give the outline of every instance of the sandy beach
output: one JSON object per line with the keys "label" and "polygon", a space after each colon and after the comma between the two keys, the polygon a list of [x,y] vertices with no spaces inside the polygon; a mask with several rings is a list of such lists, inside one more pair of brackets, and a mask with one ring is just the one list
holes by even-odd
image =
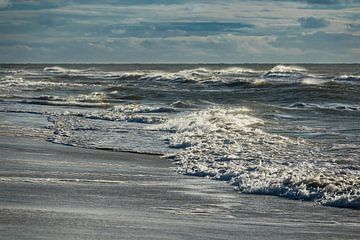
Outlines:
{"label": "sandy beach", "polygon": [[176,173],[171,162],[158,156],[75,148],[27,138],[0,136],[1,191],[0,198],[0,231],[1,239],[360,239],[360,220],[358,211],[320,206],[313,203],[282,199],[277,197],[240,194],[224,183],[200,178],[183,176]]}

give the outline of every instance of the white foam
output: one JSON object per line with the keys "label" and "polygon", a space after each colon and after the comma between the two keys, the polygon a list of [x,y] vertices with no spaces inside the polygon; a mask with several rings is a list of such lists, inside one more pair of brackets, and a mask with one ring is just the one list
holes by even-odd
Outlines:
{"label": "white foam", "polygon": [[132,113],[166,113],[175,112],[177,111],[173,108],[169,107],[162,106],[164,107],[154,106],[145,105],[137,104],[125,104],[121,105],[118,105],[113,107],[111,110],[115,112]]}
{"label": "white foam", "polygon": [[47,73],[64,74],[80,74],[84,73],[93,72],[93,69],[71,69],[57,66],[54,66],[50,67],[46,67],[42,70]]}
{"label": "white foam", "polygon": [[15,91],[19,91],[28,89],[32,90],[37,89],[42,89],[52,87],[81,87],[85,85],[77,83],[56,82],[43,80],[31,79],[25,79],[22,77],[12,75],[8,75],[6,76],[1,78],[0,81],[0,85],[3,89],[4,90]]}
{"label": "white foam", "polygon": [[182,70],[177,72],[152,71],[142,73],[141,79],[163,80],[165,81],[169,80],[174,81],[190,81],[198,83],[213,82],[225,82],[232,81],[236,78],[241,77],[248,76],[249,74],[253,76],[254,74],[259,75],[260,71],[257,71],[250,69],[238,67],[230,67],[232,68],[218,69],[199,68]]}
{"label": "white foam", "polygon": [[269,71],[272,72],[280,72],[278,73],[282,72],[284,73],[295,72],[304,72],[308,71],[304,68],[299,66],[294,66],[278,65],[274,67]]}
{"label": "white foam", "polygon": [[45,178],[25,177],[0,177],[0,181],[5,182],[24,182],[29,183],[46,184],[50,183],[57,184],[63,184],[67,183],[76,184],[92,183],[105,184],[125,184],[128,182],[126,181],[117,180],[97,179],[93,179],[73,178]]}
{"label": "white foam", "polygon": [[269,71],[264,74],[264,77],[269,78],[278,78],[297,79],[302,78],[306,75],[304,74],[308,71],[306,69],[298,66],[292,66],[278,65],[274,67]]}
{"label": "white foam", "polygon": [[[179,164],[179,171],[185,174],[200,176],[207,176],[215,179],[227,181],[234,185],[242,192],[247,193],[268,194],[306,200],[311,200],[330,205],[341,204],[355,208],[359,208],[358,201],[360,195],[358,190],[360,186],[359,170],[342,168],[331,160],[340,158],[338,156],[324,151],[321,147],[300,139],[292,139],[277,135],[264,132],[261,128],[263,120],[253,116],[248,109],[238,108],[211,108],[172,119],[158,126],[153,127],[172,132],[168,137],[170,147],[183,149],[178,153],[167,155]],[[347,199],[341,201],[336,199]]]}
{"label": "white foam", "polygon": [[153,116],[137,114],[128,114],[120,112],[112,111],[92,111],[90,112],[66,112],[62,115],[77,116],[91,119],[95,119],[111,121],[121,121],[134,122],[148,124],[152,124],[159,123],[163,121],[163,118],[162,118],[158,116]]}
{"label": "white foam", "polygon": [[[112,106],[109,101],[107,94],[100,92],[93,92],[88,94],[70,95],[65,97],[61,96],[49,95],[42,95],[38,97],[28,97],[27,99],[18,101],[22,103],[35,104],[47,105],[58,106],[66,106],[89,107],[93,108],[98,107],[103,108]],[[14,96],[17,97],[19,96]]]}
{"label": "white foam", "polygon": [[305,85],[322,85],[326,83],[330,82],[330,80],[321,79],[317,78],[306,78],[302,80],[302,83]]}
{"label": "white foam", "polygon": [[360,109],[360,105],[352,104],[332,103],[321,104],[309,103],[305,103],[299,102],[291,105],[290,104],[290,108],[305,108],[319,110],[323,110],[350,111],[359,111]]}
{"label": "white foam", "polygon": [[191,108],[192,106],[193,105],[180,101],[176,101],[172,103],[171,106],[175,108]]}
{"label": "white foam", "polygon": [[360,81],[360,75],[350,75],[352,74],[348,75],[344,74],[345,75],[342,75],[336,78],[338,80],[345,80],[356,81]]}

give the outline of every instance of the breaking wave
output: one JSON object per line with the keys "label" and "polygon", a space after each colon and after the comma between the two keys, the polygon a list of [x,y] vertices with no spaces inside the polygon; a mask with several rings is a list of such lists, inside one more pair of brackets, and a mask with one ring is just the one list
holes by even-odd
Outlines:
{"label": "breaking wave", "polygon": [[338,77],[335,77],[335,80],[341,81],[345,81],[358,82],[360,81],[360,75],[342,75]]}
{"label": "breaking wave", "polygon": [[74,74],[72,75],[80,74],[78,75],[89,73],[93,73],[96,71],[93,69],[72,69],[56,66],[52,66],[54,67],[45,67],[43,70],[44,72],[54,74]]}
{"label": "breaking wave", "polygon": [[296,66],[288,66],[282,65],[278,65],[274,67],[269,71],[264,74],[265,79],[266,78],[279,78],[296,79],[303,78],[306,74],[307,70],[304,68]]}
{"label": "breaking wave", "polygon": [[173,108],[169,107],[153,107],[145,105],[135,104],[128,104],[124,105],[119,105],[115,106],[110,110],[115,112],[132,113],[168,113],[177,112],[177,110]]}
{"label": "breaking wave", "polygon": [[326,205],[359,208],[360,193],[358,190],[360,186],[359,171],[341,167],[328,160],[339,156],[325,155],[320,147],[299,139],[293,139],[264,132],[261,128],[264,121],[251,115],[248,109],[240,108],[210,108],[181,117],[172,119],[155,127],[175,133],[168,136],[169,147],[183,149],[179,153],[166,155],[179,165],[179,171],[185,174],[199,176],[207,176],[213,179],[228,181],[240,191],[246,193],[267,194],[286,197],[290,198],[315,201]]}
{"label": "breaking wave", "polygon": [[[182,70],[174,72],[159,70],[145,70],[123,71],[105,71],[94,68],[89,68],[79,69],[56,66],[46,67],[41,71],[43,75],[55,76],[84,77],[90,79],[120,80],[129,79],[134,79],[152,81],[170,81],[182,83],[185,82],[191,82],[199,84],[215,83],[216,84],[235,84],[248,83],[256,85],[270,84],[274,82],[283,82],[303,80],[303,84],[311,84],[320,85],[330,81],[356,83],[360,82],[360,76],[356,74],[346,74],[331,77],[318,74],[310,73],[305,67],[286,65],[278,65],[268,70],[258,70],[242,67],[231,67],[216,69],[202,67]],[[46,81],[35,79],[23,79],[23,76],[41,76],[41,72],[6,70],[1,71],[7,74],[2,79],[2,84],[13,85],[25,85],[32,86],[37,85],[46,86],[52,86],[60,84],[70,86],[77,83],[62,83],[50,81]]]}
{"label": "breaking wave", "polygon": [[181,70],[177,72],[171,72],[155,70],[121,71],[101,71],[90,68],[91,69],[70,69],[62,67],[55,66],[51,67],[47,67],[43,69],[43,72],[57,75],[80,76],[86,76],[90,78],[99,78],[110,79],[117,80],[115,79],[138,78],[143,80],[184,81],[202,82],[215,81],[219,81],[223,78],[234,77],[250,76],[259,75],[262,71],[256,71],[251,69],[239,67],[231,67],[223,69],[196,68],[192,69]]}
{"label": "breaking wave", "polygon": [[360,105],[348,104],[332,103],[322,104],[308,103],[298,102],[293,104],[292,105],[291,103],[290,108],[296,108],[301,109],[305,108],[305,109],[324,110],[345,111],[359,111],[360,109]]}
{"label": "breaking wave", "polygon": [[2,88],[2,90],[16,91],[33,90],[46,89],[56,87],[81,87],[85,85],[78,83],[57,82],[45,80],[31,79],[25,79],[22,77],[10,75],[9,75],[2,77],[0,80],[0,84]]}

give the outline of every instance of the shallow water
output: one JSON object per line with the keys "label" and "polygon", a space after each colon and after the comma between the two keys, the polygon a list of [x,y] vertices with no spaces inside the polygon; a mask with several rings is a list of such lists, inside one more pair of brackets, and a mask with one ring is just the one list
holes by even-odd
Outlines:
{"label": "shallow water", "polygon": [[252,65],[60,65],[56,66],[40,65],[0,65],[0,110],[2,114],[2,124],[18,125],[18,136],[27,131],[34,135],[52,142],[80,147],[161,154],[178,164],[179,172],[190,175],[205,176],[233,184],[240,192],[275,195],[295,199],[315,201],[325,205],[360,209],[360,65]]}

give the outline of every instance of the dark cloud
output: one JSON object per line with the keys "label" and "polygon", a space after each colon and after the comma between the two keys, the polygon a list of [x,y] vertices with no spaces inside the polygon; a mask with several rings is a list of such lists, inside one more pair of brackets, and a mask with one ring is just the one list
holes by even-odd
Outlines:
{"label": "dark cloud", "polygon": [[328,27],[330,24],[330,22],[325,19],[321,18],[309,17],[305,18],[301,18],[297,20],[299,21],[301,27],[304,28],[321,28]]}
{"label": "dark cloud", "polygon": [[238,22],[169,22],[165,23],[149,23],[127,24],[119,24],[111,25],[103,27],[99,30],[99,35],[116,37],[117,36],[129,36],[137,37],[140,36],[153,37],[180,36],[202,36],[218,34],[223,33],[239,33],[251,29],[255,27],[254,25],[248,23]]}

